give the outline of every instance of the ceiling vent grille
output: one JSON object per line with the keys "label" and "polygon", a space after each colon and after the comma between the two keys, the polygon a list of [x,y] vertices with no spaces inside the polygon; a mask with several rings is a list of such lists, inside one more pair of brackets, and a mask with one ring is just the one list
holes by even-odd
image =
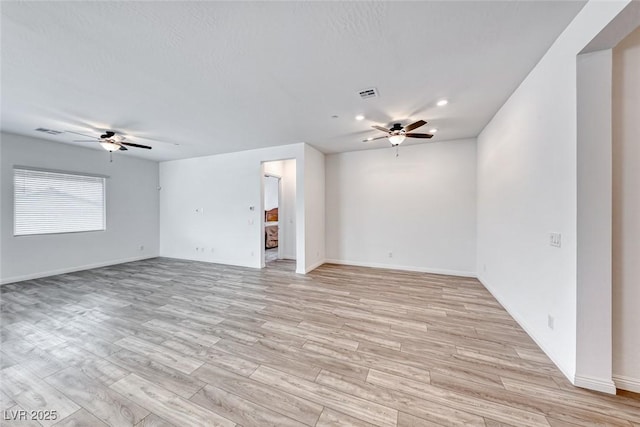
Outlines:
{"label": "ceiling vent grille", "polygon": [[362,99],[366,99],[375,98],[379,96],[378,92],[376,88],[368,88],[359,91],[359,94]]}
{"label": "ceiling vent grille", "polygon": [[40,127],[35,129],[36,131],[45,133],[53,135],[58,135],[64,132],[60,131],[58,131],[44,128]]}

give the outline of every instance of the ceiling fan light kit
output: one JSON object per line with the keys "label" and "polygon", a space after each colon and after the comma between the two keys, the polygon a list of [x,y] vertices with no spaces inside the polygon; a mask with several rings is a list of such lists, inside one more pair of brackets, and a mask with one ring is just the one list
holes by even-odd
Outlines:
{"label": "ceiling fan light kit", "polygon": [[100,145],[106,150],[110,152],[120,150],[121,146],[117,143],[108,141],[102,141],[104,142],[100,142]]}
{"label": "ceiling fan light kit", "polygon": [[391,135],[388,137],[388,141],[390,142],[392,146],[396,146],[402,143],[406,138],[407,137],[403,134],[401,133],[399,134]]}

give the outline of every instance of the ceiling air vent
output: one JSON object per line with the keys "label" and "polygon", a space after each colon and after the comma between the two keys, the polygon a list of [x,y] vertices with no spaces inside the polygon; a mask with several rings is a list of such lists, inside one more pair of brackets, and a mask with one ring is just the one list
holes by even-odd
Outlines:
{"label": "ceiling air vent", "polygon": [[41,128],[34,129],[37,131],[53,135],[58,135],[64,132],[61,131],[59,131],[43,128],[39,127]]}
{"label": "ceiling air vent", "polygon": [[368,88],[366,89],[360,90],[359,93],[360,97],[363,99],[375,98],[379,96],[378,92],[376,88]]}

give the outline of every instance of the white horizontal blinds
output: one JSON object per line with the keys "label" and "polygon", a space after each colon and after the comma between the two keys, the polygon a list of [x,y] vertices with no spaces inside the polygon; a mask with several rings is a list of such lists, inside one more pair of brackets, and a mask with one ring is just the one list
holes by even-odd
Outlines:
{"label": "white horizontal blinds", "polygon": [[15,168],[14,173],[14,214],[15,222],[14,235],[22,235],[60,233],[105,230],[105,178],[101,177]]}

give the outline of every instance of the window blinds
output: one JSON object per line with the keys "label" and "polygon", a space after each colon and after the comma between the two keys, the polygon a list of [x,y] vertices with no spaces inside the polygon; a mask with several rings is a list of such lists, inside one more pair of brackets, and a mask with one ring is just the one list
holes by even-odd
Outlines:
{"label": "window blinds", "polygon": [[105,230],[105,177],[80,175],[78,174],[14,168],[14,235],[27,235]]}

